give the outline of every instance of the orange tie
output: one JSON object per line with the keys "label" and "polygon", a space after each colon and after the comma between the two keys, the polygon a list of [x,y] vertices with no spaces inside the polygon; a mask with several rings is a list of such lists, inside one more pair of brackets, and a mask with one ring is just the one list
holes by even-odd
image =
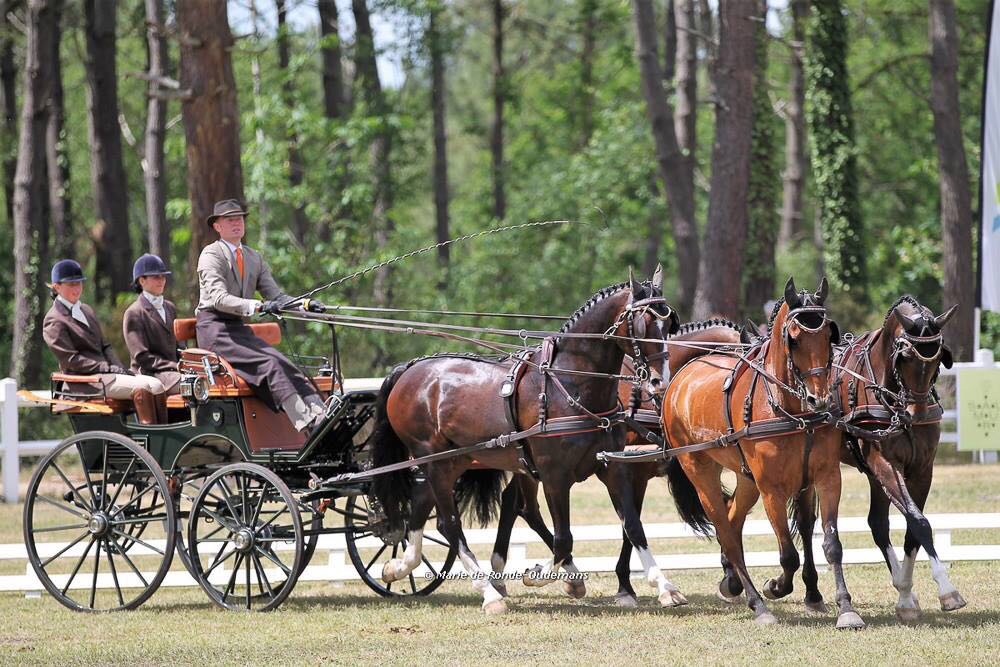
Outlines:
{"label": "orange tie", "polygon": [[244,265],[242,249],[241,247],[237,247],[235,254],[236,260],[236,264],[239,274],[241,281],[244,277]]}

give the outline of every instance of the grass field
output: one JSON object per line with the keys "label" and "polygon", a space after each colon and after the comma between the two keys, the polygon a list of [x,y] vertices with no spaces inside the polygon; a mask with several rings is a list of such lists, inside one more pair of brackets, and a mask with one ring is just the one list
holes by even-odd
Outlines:
{"label": "grass field", "polygon": [[[926,562],[917,564],[914,586],[926,610],[923,621],[913,626],[900,626],[893,613],[895,595],[883,565],[848,566],[846,575],[858,610],[869,625],[863,632],[836,632],[833,617],[806,616],[802,611],[800,588],[788,600],[770,604],[781,625],[761,628],[753,624],[745,607],[730,608],[714,598],[717,571],[693,570],[668,573],[692,603],[683,609],[661,609],[639,580],[633,583],[643,597],[639,610],[622,610],[612,604],[617,582],[609,575],[591,576],[585,600],[569,600],[556,584],[540,591],[513,582],[507,615],[487,618],[479,610],[479,600],[467,582],[448,581],[430,597],[414,600],[383,600],[360,584],[301,584],[279,611],[261,616],[221,612],[210,605],[199,588],[162,589],[139,611],[108,615],[86,615],[69,612],[47,597],[26,600],[22,594],[0,593],[0,664],[170,664],[471,663],[549,664],[571,662],[619,664],[653,663],[736,664],[788,662],[874,664],[998,664],[996,648],[1000,641],[1000,561],[952,565],[951,577],[970,605],[948,616],[937,610],[936,593]],[[929,512],[983,512],[1000,510],[1000,466],[940,466],[929,503]],[[574,524],[612,523],[615,519],[601,485],[588,482],[574,491]],[[842,516],[865,515],[868,487],[859,474],[846,470]],[[677,520],[659,480],[651,489],[643,519],[649,522]],[[0,506],[0,542],[20,541],[20,506]],[[955,542],[1000,543],[998,531],[955,533]],[[674,541],[668,547],[686,551],[715,549],[705,541]],[[832,574],[821,572],[819,585],[829,601],[833,591]],[[846,536],[845,546],[871,546],[868,536]],[[589,544],[578,553],[609,553],[610,545]],[[773,549],[773,540],[760,538],[748,544],[751,549]],[[751,571],[759,582],[773,573],[768,568]],[[665,552],[668,543],[653,548]]]}

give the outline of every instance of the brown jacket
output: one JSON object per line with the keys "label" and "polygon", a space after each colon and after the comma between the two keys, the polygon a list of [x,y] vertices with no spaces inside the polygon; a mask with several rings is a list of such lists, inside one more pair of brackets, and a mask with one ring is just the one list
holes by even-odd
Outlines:
{"label": "brown jacket", "polygon": [[[82,374],[107,374],[112,372],[112,367],[125,368],[104,336],[91,306],[81,303],[81,308],[90,326],[85,326],[73,318],[68,308],[56,300],[45,316],[43,324],[43,339],[57,359],[61,371],[65,373]],[[72,385],[70,391],[86,391],[89,385]],[[91,388],[99,388],[95,385]]]}
{"label": "brown jacket", "polygon": [[199,277],[200,295],[196,312],[211,310],[226,314],[246,317],[253,314],[256,302],[254,295],[259,292],[264,299],[273,300],[289,299],[276,284],[267,264],[259,253],[246,245],[242,245],[244,261],[244,275],[241,281],[237,272],[234,256],[224,241],[219,240],[203,248],[200,255],[197,268]]}
{"label": "brown jacket", "polygon": [[136,300],[125,312],[123,318],[123,333],[131,358],[131,369],[138,374],[155,377],[161,380],[168,391],[179,381],[178,366],[178,344],[173,332],[173,326],[176,315],[176,308],[172,302],[164,300],[165,322],[160,316],[156,309],[141,293]]}

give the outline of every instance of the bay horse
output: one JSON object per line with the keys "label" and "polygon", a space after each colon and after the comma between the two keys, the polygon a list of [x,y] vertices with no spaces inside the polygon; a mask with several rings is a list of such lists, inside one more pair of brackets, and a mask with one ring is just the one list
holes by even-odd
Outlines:
{"label": "bay horse", "polygon": [[[967,603],[949,579],[934,547],[931,526],[923,512],[933,478],[933,467],[940,435],[942,410],[933,387],[941,364],[950,369],[953,355],[943,341],[941,330],[956,312],[956,305],[938,317],[910,295],[901,296],[889,309],[880,329],[868,331],[837,351],[835,359],[835,382],[840,384],[836,395],[843,416],[838,424],[843,430],[842,462],[865,472],[871,489],[868,521],[875,543],[882,552],[899,597],[895,608],[898,619],[907,623],[919,619],[921,610],[916,596],[911,589],[915,558],[921,546],[927,552],[942,611],[955,611]],[[811,503],[801,505],[803,516],[800,523],[804,552],[803,579],[817,597],[811,538],[814,508]],[[904,544],[904,562],[900,563],[890,541],[888,512],[890,502],[905,516],[907,526]]]}
{"label": "bay horse", "polygon": [[[800,561],[788,523],[787,504],[812,497],[818,490],[824,531],[823,549],[837,582],[838,628],[863,628],[865,623],[853,608],[842,568],[842,548],[837,528],[838,507],[841,493],[839,432],[824,423],[831,396],[832,345],[840,341],[836,324],[828,319],[824,303],[829,288],[824,277],[816,293],[798,292],[791,277],[770,318],[768,338],[754,351],[737,357],[715,353],[695,358],[674,376],[663,397],[662,422],[666,439],[671,449],[706,443],[709,448],[679,454],[667,470],[675,500],[681,515],[695,530],[708,535],[713,525],[726,562],[735,572],[757,624],[777,623],[751,579],[744,562],[740,515],[744,516],[759,492],[778,542],[783,574],[764,585],[767,592],[789,593]],[[756,483],[738,483],[734,498],[728,499],[719,478],[724,467]]]}
{"label": "bay horse", "polygon": [[[491,560],[493,571],[498,573],[504,570],[508,554],[512,529],[516,519],[520,516],[551,550],[552,546],[552,535],[544,521],[537,501],[538,481],[529,475],[515,475],[502,494],[496,539]],[[753,339],[747,328],[723,318],[714,318],[706,320],[684,323],[676,334],[670,336],[669,368],[671,376],[695,357],[712,352],[714,348],[696,344],[701,343],[734,345],[751,343]],[[619,402],[626,407],[648,428],[659,430],[659,409],[654,397],[629,382],[621,382],[618,391]],[[632,545],[623,531],[622,545],[616,569],[619,585],[615,598],[616,605],[634,608],[639,603],[630,581]],[[637,463],[609,463],[610,466],[626,465],[631,468],[633,494],[640,513],[649,480],[666,475],[666,461]],[[626,434],[626,449],[656,446],[631,427]],[[578,598],[586,594],[584,581],[563,581],[563,587],[570,596]],[[625,356],[622,367],[622,374],[629,375],[635,371],[631,357]],[[506,596],[506,589],[500,579],[495,586]],[[639,419],[648,415],[651,419]]]}
{"label": "bay horse", "polygon": [[[656,583],[661,604],[670,606],[687,602],[660,570],[650,552],[635,504],[628,470],[612,474],[597,462],[596,452],[622,450],[625,427],[610,418],[618,413],[618,375],[626,352],[636,356],[645,390],[658,395],[669,377],[668,355],[662,341],[680,327],[678,317],[662,297],[662,272],[659,266],[651,281],[639,284],[632,280],[599,290],[567,320],[557,334],[531,355],[531,363],[522,376],[511,378],[511,364],[451,355],[424,358],[396,367],[383,383],[377,402],[373,443],[373,462],[376,467],[486,442],[513,431],[524,431],[561,419],[582,422],[579,429],[537,433],[523,441],[525,447],[499,446],[428,462],[420,466],[427,483],[415,484],[410,469],[375,476],[372,490],[392,526],[407,528],[409,545],[402,558],[387,562],[382,575],[387,583],[405,577],[420,563],[423,528],[431,509],[436,507],[439,530],[456,550],[475,589],[483,595],[483,611],[502,614],[507,605],[465,541],[455,496],[456,482],[463,478],[466,492],[474,493],[483,509],[497,501],[504,471],[539,474],[554,525],[553,559],[539,575],[536,586],[551,581],[560,568],[571,574],[579,573],[572,560],[573,539],[570,530],[570,488],[596,473],[602,479],[645,568],[647,579]],[[513,420],[508,418],[501,393],[505,382],[515,385]],[[485,469],[469,471],[475,464]]]}

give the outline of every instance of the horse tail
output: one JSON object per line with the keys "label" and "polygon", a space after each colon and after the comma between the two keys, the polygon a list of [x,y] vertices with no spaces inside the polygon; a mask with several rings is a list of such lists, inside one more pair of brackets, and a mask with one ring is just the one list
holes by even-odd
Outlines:
{"label": "horse tail", "polygon": [[468,516],[473,517],[483,528],[497,517],[501,501],[501,497],[505,484],[505,473],[500,470],[478,469],[468,469],[458,479],[455,486],[455,499],[460,511]]}
{"label": "horse tail", "polygon": [[[409,459],[409,453],[405,444],[394,430],[389,420],[387,412],[387,401],[394,386],[408,366],[400,365],[394,368],[383,382],[377,398],[374,429],[369,439],[372,449],[372,464],[375,468],[400,462]],[[371,485],[373,495],[382,508],[392,529],[401,529],[409,516],[413,478],[410,469],[405,469],[376,476]]]}
{"label": "horse tail", "polygon": [[801,542],[807,539],[812,539],[812,535],[802,535],[803,525],[814,525],[818,508],[818,497],[812,487],[807,487],[790,498],[787,503],[787,510],[790,521],[790,533]]}
{"label": "horse tail", "polygon": [[[677,510],[682,520],[690,526],[696,533],[709,537],[714,534],[714,527],[706,512],[694,485],[684,471],[677,458],[673,458],[667,463],[666,470],[669,489],[673,498]],[[729,493],[724,490],[724,494],[728,497]]]}

